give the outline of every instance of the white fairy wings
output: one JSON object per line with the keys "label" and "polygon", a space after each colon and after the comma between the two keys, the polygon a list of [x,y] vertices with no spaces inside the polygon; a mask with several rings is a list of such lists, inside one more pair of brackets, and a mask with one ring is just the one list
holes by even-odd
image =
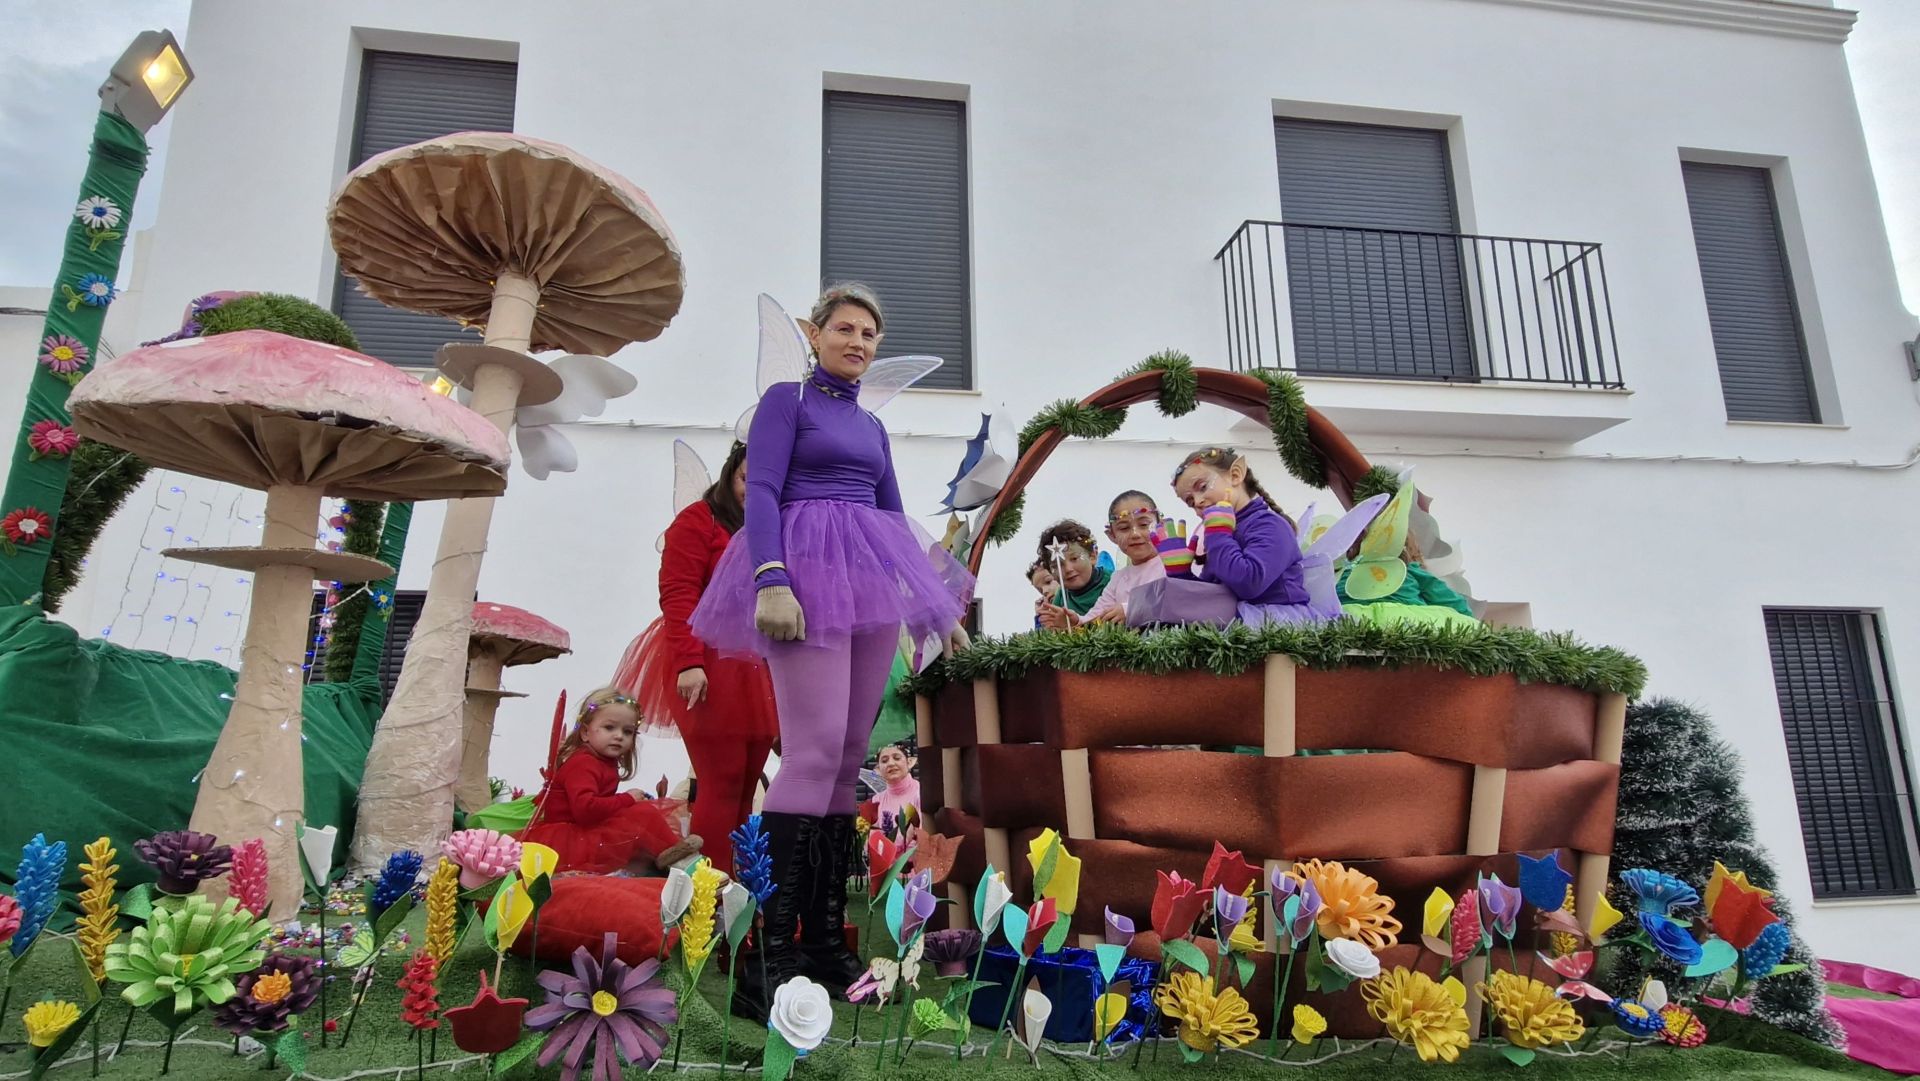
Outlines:
{"label": "white fairy wings", "polygon": [[[810,368],[810,350],[798,322],[788,315],[773,298],[763,293],[758,296],[759,337],[755,400],[735,423],[735,438],[746,442],[759,399],[773,386],[790,381],[803,387]],[[859,404],[871,412],[876,410],[941,366],[943,359],[930,356],[912,355],[875,360],[860,380]]]}

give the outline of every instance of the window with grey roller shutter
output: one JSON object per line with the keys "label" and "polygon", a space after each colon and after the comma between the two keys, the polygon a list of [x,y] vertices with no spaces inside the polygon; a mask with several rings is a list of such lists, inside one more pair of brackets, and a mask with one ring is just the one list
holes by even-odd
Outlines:
{"label": "window with grey roller shutter", "polygon": [[1445,132],[1440,131],[1278,118],[1275,122],[1283,221],[1288,226],[1343,226],[1349,229],[1282,228],[1294,334],[1295,368],[1307,373],[1458,380],[1476,379],[1459,245]]}
{"label": "window with grey roller shutter", "polygon": [[1730,420],[1818,423],[1817,404],[1810,385],[1806,347],[1779,226],[1774,190],[1768,169],[1685,161],[1683,175],[1727,415]]}
{"label": "window with grey roller shutter", "polygon": [[1914,811],[1905,784],[1905,758],[1892,717],[1892,703],[1872,614],[1858,611],[1823,609],[1767,609],[1765,623],[1796,798],[1815,897],[1833,898],[1913,893],[1915,886],[1908,836]]}
{"label": "window with grey roller shutter", "polygon": [[970,267],[965,106],[959,102],[829,91],[825,96],[822,235],[822,284],[853,280],[869,284],[881,299],[887,320],[882,356],[921,354],[941,357],[945,363],[920,383],[921,387],[968,388],[972,386]]}
{"label": "window with grey roller shutter", "polygon": [[[355,166],[378,153],[461,131],[512,131],[518,67],[516,63],[370,51],[363,57],[361,87],[350,166]],[[336,290],[335,309],[354,330],[365,353],[397,365],[432,366],[435,351],[446,342],[463,338],[478,341],[478,334],[450,320],[391,308],[362,293],[350,279],[341,277]]]}

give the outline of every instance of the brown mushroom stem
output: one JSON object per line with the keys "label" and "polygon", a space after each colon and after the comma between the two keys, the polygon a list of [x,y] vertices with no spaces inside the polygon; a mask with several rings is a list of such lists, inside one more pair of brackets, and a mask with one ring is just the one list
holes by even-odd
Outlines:
{"label": "brown mushroom stem", "polygon": [[[350,867],[368,873],[395,851],[435,852],[450,832],[462,759],[464,695],[472,614],[495,498],[462,498],[449,504],[422,610],[408,646],[408,660],[377,728],[360,791]],[[538,286],[522,274],[498,273],[485,339],[486,345],[519,350],[527,348],[538,301]],[[510,429],[524,376],[506,365],[485,364],[475,374],[469,407],[507,433]]]}
{"label": "brown mushroom stem", "polygon": [[[190,824],[192,829],[212,834],[235,846],[256,837],[266,842],[272,916],[276,920],[296,918],[303,893],[296,834],[304,813],[301,738],[302,672],[314,575],[310,568],[294,565],[273,565],[256,570],[251,588],[250,615],[241,650],[241,667],[231,709],[200,782]],[[312,548],[322,495],[322,488],[281,485],[268,488],[262,546],[269,548]],[[225,880],[219,878],[212,886],[223,894]]]}
{"label": "brown mushroom stem", "polygon": [[482,649],[474,652],[467,672],[468,688],[464,705],[464,740],[459,779],[455,792],[456,802],[461,810],[470,813],[491,804],[492,796],[489,781],[489,765],[491,742],[499,700],[499,690],[504,659],[494,650]]}

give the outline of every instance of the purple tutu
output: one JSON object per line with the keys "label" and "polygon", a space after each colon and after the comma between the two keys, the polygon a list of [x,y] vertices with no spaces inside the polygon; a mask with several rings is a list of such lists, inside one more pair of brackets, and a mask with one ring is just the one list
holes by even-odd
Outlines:
{"label": "purple tutu", "polygon": [[[903,514],[838,500],[801,500],[782,506],[781,523],[785,567],[804,615],[806,645],[841,646],[854,634],[904,626],[916,642],[945,633],[961,621],[974,589],[974,578],[915,522]],[[743,530],[726,549],[690,621],[695,636],[722,654],[766,656],[770,642],[754,624],[756,596],[752,558]]]}

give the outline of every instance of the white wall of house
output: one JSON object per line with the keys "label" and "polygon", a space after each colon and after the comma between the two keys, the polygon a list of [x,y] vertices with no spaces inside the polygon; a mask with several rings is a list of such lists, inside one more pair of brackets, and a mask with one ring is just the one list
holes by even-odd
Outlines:
{"label": "white wall of house", "polygon": [[[1755,813],[1822,955],[1920,967],[1920,899],[1812,905],[1761,608],[1801,604],[1878,610],[1894,677],[1920,678],[1920,586],[1903,557],[1920,524],[1914,458],[1920,409],[1901,348],[1916,326],[1901,304],[1842,49],[1848,17],[1818,4],[1673,0],[1653,8],[1611,0],[1351,0],[1341,3],[906,4],[847,0],[831,5],[527,5],[490,0],[262,5],[202,0],[186,35],[199,79],[175,116],[158,226],[142,240],[138,337],[167,333],[191,296],[226,287],[332,296],[324,207],[346,166],[363,47],[518,60],[517,131],[570,145],[647,188],[685,249],[687,303],[665,335],[619,354],[644,389],[569,431],[583,468],[541,483],[517,473],[495,519],[481,596],[531,608],[572,631],[576,653],[506,677],[531,698],[503,705],[494,772],[532,785],[554,695],[598,686],[631,636],[656,616],[654,540],[668,521],[671,438],[681,435],[716,463],[751,392],[756,292],[803,308],[820,277],[822,90],[859,88],[967,101],[976,392],[911,392],[885,411],[910,506],[931,513],[980,413],[1007,410],[1018,422],[1052,399],[1086,395],[1150,352],[1170,346],[1223,366],[1228,345],[1215,253],[1244,219],[1281,219],[1272,118],[1278,114],[1422,124],[1448,130],[1463,231],[1603,243],[1626,394],[1593,390],[1412,386],[1309,379],[1308,400],[1365,419],[1354,438],[1377,461],[1414,463],[1482,598],[1531,602],[1534,624],[1625,648],[1648,662],[1650,691],[1703,706],[1744,755]],[[1683,156],[1772,166],[1826,425],[1728,423],[1679,166]],[[150,550],[208,517],[203,543],[223,543],[231,490],[165,476],[136,495],[95,557],[100,579],[63,614],[88,634],[228,659],[245,591],[232,575],[161,563]],[[1247,446],[1281,500],[1296,510],[1313,496],[1286,479],[1260,428],[1209,408],[1176,423],[1140,408],[1114,440],[1066,446],[1031,487],[1023,542],[989,555],[981,587],[990,631],[1026,626],[1031,595],[1021,576],[1038,527],[1057,515],[1099,522],[1110,495],[1130,486],[1162,493],[1182,443],[1233,441]],[[419,508],[401,586],[424,587],[438,528],[438,508]],[[184,637],[125,617],[138,607],[204,616],[190,651]],[[680,770],[678,746],[649,745],[645,772]],[[1551,433],[1612,425],[1575,443]]]}

